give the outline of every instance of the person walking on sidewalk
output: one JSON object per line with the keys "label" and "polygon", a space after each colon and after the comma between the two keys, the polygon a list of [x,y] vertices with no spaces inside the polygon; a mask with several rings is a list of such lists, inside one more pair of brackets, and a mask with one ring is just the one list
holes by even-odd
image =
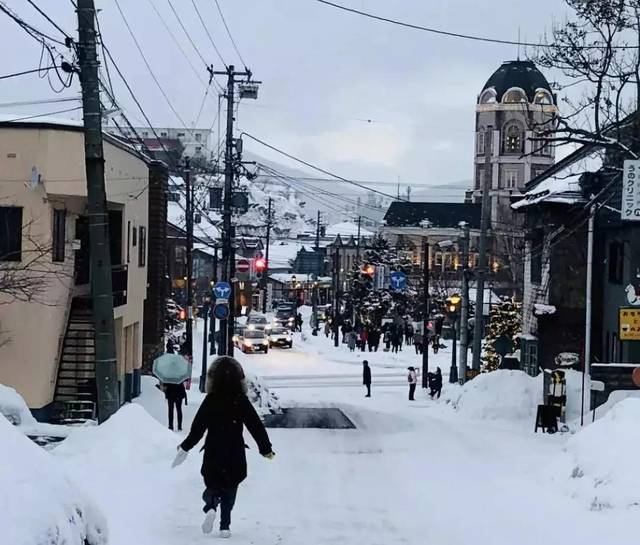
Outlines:
{"label": "person walking on sidewalk", "polygon": [[432,375],[429,381],[430,396],[433,399],[436,395],[439,400],[441,393],[443,383],[441,370],[438,366],[436,373]]}
{"label": "person walking on sidewalk", "polygon": [[350,352],[354,352],[354,351],[356,347],[356,333],[353,331],[351,331],[346,334],[347,344],[350,351]]}
{"label": "person walking on sidewalk", "polygon": [[170,430],[174,431],[174,407],[177,417],[178,432],[182,430],[182,423],[183,419],[182,406],[183,401],[186,400],[186,391],[183,383],[179,384],[167,384],[162,385],[168,405],[168,426]]}
{"label": "person walking on sidewalk", "polygon": [[205,518],[201,528],[204,533],[212,533],[218,506],[220,507],[220,537],[230,537],[231,512],[235,503],[238,486],[247,477],[247,465],[242,427],[245,426],[258,445],[260,454],[266,458],[271,459],[275,456],[267,432],[258,415],[246,395],[246,386],[242,367],[236,360],[228,356],[222,356],[215,359],[208,369],[205,388],[207,394],[194,419],[189,435],[178,447],[178,453],[171,467],[175,467],[185,461],[189,451],[206,435],[201,473],[206,487],[203,494]]}
{"label": "person walking on sidewalk", "polygon": [[415,400],[415,393],[417,385],[417,373],[414,367],[408,367],[409,374],[408,372],[409,392],[409,400]]}
{"label": "person walking on sidewalk", "polygon": [[371,397],[371,381],[372,383],[371,374],[371,370],[367,360],[363,360],[363,384],[367,388],[367,393],[365,397]]}

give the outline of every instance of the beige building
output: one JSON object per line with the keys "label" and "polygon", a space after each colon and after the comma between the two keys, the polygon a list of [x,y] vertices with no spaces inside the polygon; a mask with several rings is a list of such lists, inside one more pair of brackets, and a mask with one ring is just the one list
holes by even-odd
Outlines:
{"label": "beige building", "polygon": [[[39,419],[88,419],[95,413],[95,363],[90,288],[88,227],[83,128],[73,123],[5,123],[0,123],[0,383],[16,388]],[[138,393],[142,351],[143,312],[147,286],[148,189],[149,167],[146,157],[117,139],[105,134],[104,147],[110,242],[113,273],[114,311],[119,383],[122,403]],[[24,289],[14,289],[22,281]]]}

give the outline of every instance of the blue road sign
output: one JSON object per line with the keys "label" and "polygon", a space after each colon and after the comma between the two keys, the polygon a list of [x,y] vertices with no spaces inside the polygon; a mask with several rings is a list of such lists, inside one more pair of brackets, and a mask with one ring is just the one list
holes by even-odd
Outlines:
{"label": "blue road sign", "polygon": [[399,271],[395,271],[391,273],[390,278],[391,288],[395,291],[403,291],[406,287],[406,273]]}
{"label": "blue road sign", "polygon": [[228,300],[231,294],[231,285],[227,282],[217,282],[213,288],[213,292],[217,300]]}
{"label": "blue road sign", "polygon": [[230,313],[229,306],[225,303],[217,303],[214,307],[213,312],[215,317],[219,320],[224,320],[228,318]]}

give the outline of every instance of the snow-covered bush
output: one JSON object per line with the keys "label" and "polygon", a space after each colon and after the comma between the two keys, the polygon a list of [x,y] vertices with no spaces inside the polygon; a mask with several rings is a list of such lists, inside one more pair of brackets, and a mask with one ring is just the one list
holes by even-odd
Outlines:
{"label": "snow-covered bush", "polygon": [[247,388],[247,395],[249,399],[254,406],[257,412],[262,416],[269,414],[277,414],[282,412],[278,397],[266,387],[262,380],[255,376],[249,376],[246,378]]}
{"label": "snow-covered bush", "polygon": [[29,424],[33,424],[36,422],[24,400],[13,388],[0,384],[0,413],[12,424],[17,426]]}
{"label": "snow-covered bush", "polygon": [[458,389],[450,401],[457,412],[471,418],[490,420],[530,420],[532,424],[535,418],[537,407],[542,401],[542,376],[531,377],[522,371],[498,370],[494,372],[481,374]]}
{"label": "snow-covered bush", "polygon": [[619,402],[599,420],[587,426],[569,440],[567,447],[575,462],[571,477],[581,480],[575,484],[586,488],[586,493],[591,496],[591,504],[593,509],[618,506],[640,506],[640,473],[636,472],[638,453],[640,449],[640,399],[628,398]]}
{"label": "snow-covered bush", "polygon": [[1,542],[12,545],[105,545],[108,541],[106,521],[102,515],[75,485],[71,483],[58,463],[50,454],[32,442],[4,417],[0,415],[0,516]]}

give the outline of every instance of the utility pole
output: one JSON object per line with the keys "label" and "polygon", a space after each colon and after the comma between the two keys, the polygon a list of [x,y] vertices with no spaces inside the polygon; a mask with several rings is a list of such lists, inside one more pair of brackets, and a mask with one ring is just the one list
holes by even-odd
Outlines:
{"label": "utility pole", "polygon": [[318,209],[317,214],[317,225],[316,232],[315,247],[316,253],[319,249],[320,245],[320,241],[321,219],[321,213]]}
{"label": "utility pole", "polygon": [[428,239],[425,237],[423,241],[423,281],[424,289],[423,302],[424,306],[423,323],[422,359],[422,388],[428,388],[429,347],[428,338],[428,324],[430,313],[429,274],[430,276],[429,249]]}
{"label": "utility pole", "polygon": [[186,356],[191,364],[193,360],[193,286],[192,288],[193,265],[193,190],[191,182],[191,173],[189,157],[185,157],[183,173],[185,182],[186,204],[185,216],[186,224],[186,301],[187,311],[186,334]]}
{"label": "utility pole", "polygon": [[95,6],[93,0],[78,0],[77,5],[79,36],[77,47],[80,79],[82,91],[85,149],[85,164],[87,183],[87,199],[89,231],[91,286],[95,335],[95,366],[97,397],[97,414],[99,422],[104,422],[119,409],[119,399],[113,306],[112,277],[104,171],[104,162],[101,109],[98,73],[99,64],[97,59],[95,21]]}
{"label": "utility pole", "polygon": [[[201,366],[201,373],[199,381],[199,391],[204,394],[205,390],[207,367],[207,348],[208,318],[211,308],[208,296],[203,305],[204,314],[203,335],[202,355]],[[216,320],[211,312],[211,321]]]}
{"label": "utility pole", "polygon": [[261,280],[262,304],[262,314],[266,313],[267,309],[267,284],[269,269],[269,259],[270,237],[270,233],[272,222],[272,198],[269,196],[268,202],[268,206],[266,230],[266,253],[265,266]]}
{"label": "utility pole", "polygon": [[339,313],[339,302],[340,280],[340,261],[339,246],[335,245],[334,248],[334,279],[335,283],[334,296],[334,346],[339,347],[339,319],[338,321]]}
{"label": "utility pole", "polygon": [[470,230],[468,222],[460,222],[460,226],[463,232],[462,241],[463,246],[462,250],[462,288],[461,317],[460,348],[458,377],[460,384],[464,384],[466,379],[468,348],[468,330],[469,308],[469,288],[468,267],[470,248]]}
{"label": "utility pole", "polygon": [[584,354],[581,393],[581,426],[584,426],[584,410],[586,391],[587,387],[586,382],[587,375],[590,375],[591,366],[590,362],[591,356],[592,326],[592,299],[593,277],[593,253],[594,241],[595,217],[597,210],[596,204],[592,204],[589,210],[588,231],[587,265],[586,278],[586,294],[585,317],[585,331]]}
{"label": "utility pole", "polygon": [[357,221],[358,230],[357,231],[357,240],[356,257],[356,261],[359,262],[360,256],[360,249],[361,227],[361,223],[362,217],[363,216],[359,215]]}
{"label": "utility pole", "polygon": [[235,330],[235,321],[236,297],[236,284],[235,277],[236,273],[235,250],[235,226],[230,226],[230,238],[231,242],[229,250],[229,282],[231,287],[230,300],[230,316],[227,322],[227,349],[226,354],[233,357],[234,353],[234,347],[233,338]]}
{"label": "utility pole", "polygon": [[[209,331],[209,340],[210,344],[209,351],[209,355],[216,355],[216,346],[215,342],[216,330],[216,319],[213,313],[213,309],[216,302],[215,295],[211,289],[211,317]],[[214,248],[213,265],[213,276],[212,278],[214,287],[218,280],[218,248],[216,245]]]}
{"label": "utility pole", "polygon": [[479,262],[477,271],[476,296],[473,347],[473,353],[472,368],[475,372],[480,370],[483,330],[484,332],[484,319],[483,315],[484,301],[484,284],[487,273],[487,234],[489,222],[491,214],[491,199],[490,195],[492,172],[492,148],[493,126],[488,126],[486,130],[485,139],[485,158],[481,213],[481,227],[479,245]]}

